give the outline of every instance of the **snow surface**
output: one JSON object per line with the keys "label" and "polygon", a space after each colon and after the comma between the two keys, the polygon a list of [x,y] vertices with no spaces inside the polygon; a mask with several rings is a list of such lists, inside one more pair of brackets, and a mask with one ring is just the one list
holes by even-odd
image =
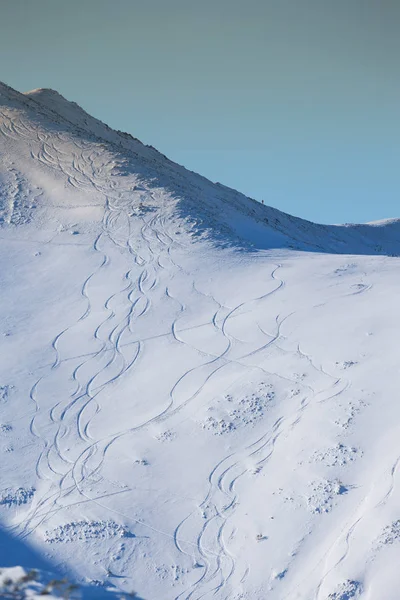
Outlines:
{"label": "snow surface", "polygon": [[27,570],[20,566],[0,568],[0,598],[7,600],[43,600],[43,596],[48,600],[55,600],[60,597],[66,600],[127,600],[133,597],[137,600],[141,599],[136,595],[133,596],[113,589],[100,589],[94,586],[82,586],[73,583],[66,578],[62,578],[50,572],[37,569],[33,569]]}
{"label": "snow surface", "polygon": [[398,319],[400,220],[363,225],[325,226],[294,218],[190,172],[126,134],[113,131],[50,89],[21,94],[0,84],[0,273],[1,289],[0,440],[1,464],[0,513],[0,566],[37,567],[41,559],[74,581],[136,593],[147,600],[240,600],[296,600],[398,599],[400,535],[399,488],[400,438]]}

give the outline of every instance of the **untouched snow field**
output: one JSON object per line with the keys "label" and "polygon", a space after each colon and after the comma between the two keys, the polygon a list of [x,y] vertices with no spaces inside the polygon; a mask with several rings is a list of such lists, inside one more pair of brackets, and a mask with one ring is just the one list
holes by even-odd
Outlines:
{"label": "untouched snow field", "polygon": [[0,523],[8,542],[0,545],[0,566],[38,566],[11,554],[13,538],[72,580],[104,588],[136,592],[146,600],[350,600],[398,600],[400,584],[400,439],[399,368],[400,222],[395,220],[360,226],[321,226],[286,215],[184,169],[130,136],[113,131],[49,89],[23,95],[0,84],[0,279],[1,283],[0,440]]}

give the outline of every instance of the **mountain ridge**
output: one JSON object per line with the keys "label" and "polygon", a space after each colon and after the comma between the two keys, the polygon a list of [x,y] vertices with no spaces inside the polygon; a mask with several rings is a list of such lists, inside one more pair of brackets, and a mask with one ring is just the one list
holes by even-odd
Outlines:
{"label": "mountain ridge", "polygon": [[[287,215],[176,165],[151,148],[113,132],[52,92],[31,91],[32,98],[0,85],[0,335],[0,523],[11,543],[0,544],[0,570],[5,566],[39,567],[77,582],[96,599],[98,590],[118,595],[136,590],[145,600],[271,600],[375,598],[393,600],[398,590],[400,406],[397,400],[400,323],[398,318],[399,222],[341,226],[318,225]],[[0,573],[19,581],[25,576],[19,569]],[[95,134],[104,131],[110,142]],[[74,123],[54,111],[54,106]]]}
{"label": "mountain ridge", "polygon": [[[399,250],[400,230],[400,219],[390,219],[368,224],[322,225],[289,215],[269,206],[260,203],[230,188],[218,183],[213,183],[175,163],[153,148],[146,146],[129,134],[115,131],[97,119],[93,118],[75,103],[67,100],[56,91],[41,88],[22,94],[2,84],[4,89],[14,98],[28,102],[27,108],[32,108],[32,102],[43,110],[48,111],[76,129],[111,144],[119,153],[128,151],[129,155],[146,162],[156,178],[160,172],[173,170],[173,178],[167,172],[161,183],[171,187],[172,194],[180,194],[183,184],[187,189],[186,196],[193,194],[193,183],[205,188],[201,195],[195,190],[197,204],[191,203],[188,213],[199,213],[203,207],[208,214],[201,222],[212,216],[214,224],[222,220],[215,218],[215,209],[218,209],[217,201],[207,202],[207,195],[217,196],[219,203],[228,204],[230,210],[235,210],[237,214],[232,216],[230,226],[234,223],[233,230],[244,242],[258,248],[274,247],[279,243],[284,248],[293,247],[298,249],[328,252],[353,253],[364,252],[397,254]],[[245,227],[239,220],[247,221]],[[136,165],[128,165],[134,170]],[[334,239],[339,237],[339,245]],[[267,239],[272,237],[272,243]]]}

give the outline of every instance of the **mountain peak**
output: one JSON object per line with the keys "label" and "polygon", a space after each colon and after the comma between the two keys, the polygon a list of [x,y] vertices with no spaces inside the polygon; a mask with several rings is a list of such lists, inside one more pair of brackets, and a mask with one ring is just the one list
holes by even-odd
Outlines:
{"label": "mountain peak", "polygon": [[42,106],[53,111],[63,118],[75,125],[87,130],[91,125],[93,129],[93,122],[101,123],[92,117],[74,101],[69,101],[57,91],[50,88],[37,88],[23,94],[24,96],[33,100]]}
{"label": "mountain peak", "polygon": [[400,244],[400,222],[342,226],[318,225],[283,213],[185,169],[137,141],[111,129],[53,90],[39,89],[24,95],[0,85],[0,281],[3,309],[0,316],[0,588],[31,587],[37,595],[61,583],[42,571],[76,575],[77,583],[93,585],[87,596],[100,600],[103,590],[122,595],[135,591],[147,599],[322,598],[360,598],[365,582],[378,590],[398,587],[395,555],[400,536],[397,508],[400,502],[398,432],[400,406],[397,400],[400,324],[398,317],[399,266]]}
{"label": "mountain peak", "polygon": [[47,96],[47,97],[52,96],[63,100],[67,102],[68,102],[59,92],[51,88],[36,88],[34,89],[23,93],[23,95],[35,98]]}
{"label": "mountain peak", "polygon": [[[150,200],[156,189],[174,200],[179,215],[196,223],[197,236],[206,233],[208,238],[230,246],[250,247],[254,249],[291,248],[337,253],[399,254],[398,234],[399,222],[395,220],[371,225],[357,225],[337,226],[316,224],[289,215],[267,205],[263,205],[230,188],[212,182],[171,161],[153,148],[146,146],[131,136],[115,130],[89,114],[75,102],[68,100],[58,92],[50,88],[38,88],[22,94],[1,83],[0,90],[0,103],[3,107],[0,124],[6,137],[12,137],[16,145],[13,154],[9,151],[11,163],[20,164],[20,172],[29,174],[27,181],[33,177],[43,186],[42,169],[52,168],[51,178],[55,176],[81,197],[81,188],[83,180],[90,193],[109,187],[111,174],[117,178],[112,183],[122,189],[116,193],[116,188],[108,189],[108,201],[110,195],[132,199],[132,191],[140,180],[145,182],[146,195]],[[94,152],[89,161],[83,150],[88,143]],[[110,174],[108,180],[101,179],[105,168],[104,159]],[[35,165],[30,162],[33,156],[38,158]],[[13,219],[7,211],[6,221]],[[21,158],[28,153],[30,158],[26,160]],[[77,165],[77,153],[82,155]],[[10,172],[3,179],[10,179]],[[101,182],[95,181],[100,176]]]}

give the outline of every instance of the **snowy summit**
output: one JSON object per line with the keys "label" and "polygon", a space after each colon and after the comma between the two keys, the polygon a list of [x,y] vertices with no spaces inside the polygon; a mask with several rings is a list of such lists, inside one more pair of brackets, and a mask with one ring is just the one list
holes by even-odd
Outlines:
{"label": "snowy summit", "polygon": [[[319,225],[293,217],[188,171],[126,133],[114,131],[52,90],[35,90],[24,95],[0,83],[0,228],[1,260],[0,463],[0,584],[36,568],[81,584],[92,598],[135,591],[144,600],[299,600],[398,599],[399,580],[397,564],[400,548],[400,408],[398,404],[400,221],[396,219],[363,225]],[[33,583],[33,591],[49,584]]]}

